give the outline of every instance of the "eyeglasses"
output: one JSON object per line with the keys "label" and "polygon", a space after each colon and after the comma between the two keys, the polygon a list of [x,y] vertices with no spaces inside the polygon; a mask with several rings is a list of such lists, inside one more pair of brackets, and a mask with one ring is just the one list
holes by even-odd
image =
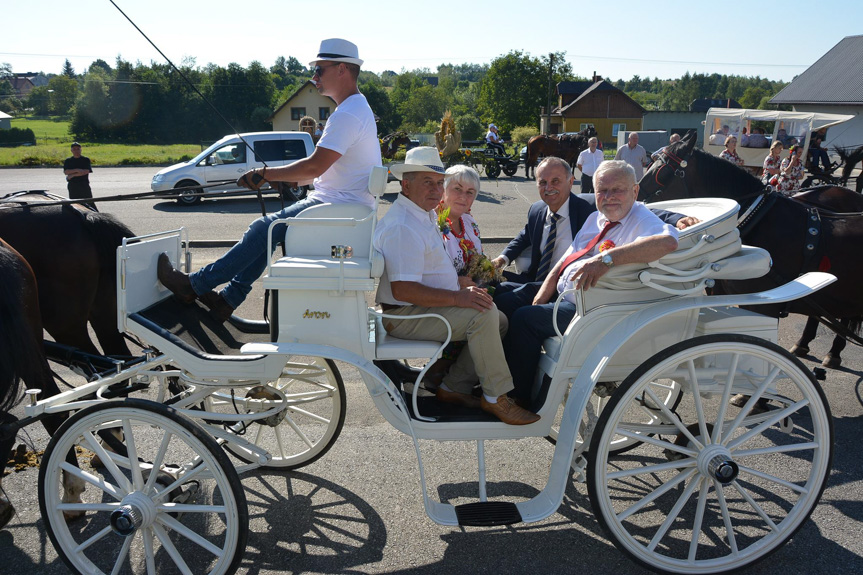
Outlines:
{"label": "eyeglasses", "polygon": [[324,69],[327,68],[336,66],[340,65],[337,62],[336,64],[332,64],[328,66],[324,66],[316,65],[314,68],[314,72],[313,77],[322,77]]}

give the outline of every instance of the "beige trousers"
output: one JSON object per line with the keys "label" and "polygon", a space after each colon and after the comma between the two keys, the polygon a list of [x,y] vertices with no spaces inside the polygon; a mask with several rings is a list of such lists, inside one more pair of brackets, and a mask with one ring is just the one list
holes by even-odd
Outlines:
{"label": "beige trousers", "polygon": [[[404,306],[384,313],[399,315],[439,314],[449,322],[452,332],[451,341],[467,341],[468,352],[462,352],[442,382],[451,390],[469,394],[478,379],[485,394],[496,398],[515,388],[503,353],[502,340],[508,326],[506,316],[495,307],[490,310],[482,312],[469,308]],[[427,318],[401,321],[384,317],[384,325],[391,336],[404,339],[443,341],[446,337],[446,326],[438,318]]]}

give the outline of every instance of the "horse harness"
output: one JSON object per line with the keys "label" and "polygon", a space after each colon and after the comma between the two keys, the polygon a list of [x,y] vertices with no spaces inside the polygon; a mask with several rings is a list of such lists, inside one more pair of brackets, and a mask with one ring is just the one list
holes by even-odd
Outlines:
{"label": "horse harness", "polygon": [[[817,207],[800,203],[806,207],[806,238],[803,249],[803,257],[798,276],[814,271],[827,271],[831,268],[829,260],[823,253],[821,212]],[[774,205],[780,196],[771,186],[765,186],[761,191],[738,198],[741,200],[755,197],[738,220],[737,226],[742,240],[753,230]],[[671,177],[680,177],[688,197],[690,195],[685,176],[686,160],[664,150],[659,156],[660,166],[653,177],[659,189],[652,195],[659,196],[670,180],[663,183],[663,170],[671,170]],[[805,298],[806,303],[818,314],[817,319],[840,336],[858,345],[863,345],[863,339],[841,324],[810,296]],[[788,279],[782,276],[772,267],[766,276],[779,285],[787,283]],[[778,316],[786,317],[790,314],[791,303],[787,302]]]}

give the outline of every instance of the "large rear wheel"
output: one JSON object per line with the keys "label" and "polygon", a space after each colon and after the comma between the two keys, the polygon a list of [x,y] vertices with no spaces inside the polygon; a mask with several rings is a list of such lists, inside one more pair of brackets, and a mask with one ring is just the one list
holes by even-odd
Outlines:
{"label": "large rear wheel", "polygon": [[[54,435],[44,455],[39,474],[39,498],[42,518],[57,553],[72,571],[78,573],[159,573],[166,572],[228,574],[235,572],[245,550],[248,528],[248,511],[243,489],[233,465],[214,439],[189,419],[164,405],[142,400],[126,400],[96,405],[83,410],[67,420]],[[66,461],[66,454],[77,447],[94,451],[104,466],[101,470],[80,469]],[[80,502],[64,502],[63,474],[71,475],[87,485]],[[83,518],[67,524],[63,513],[83,513]],[[100,439],[113,439],[113,451],[106,450]]]}
{"label": "large rear wheel", "polygon": [[[806,521],[824,490],[832,456],[832,421],[825,397],[809,371],[794,357],[774,344],[749,336],[722,334],[691,339],[666,349],[643,364],[625,380],[601,413],[589,450],[588,487],[595,514],[615,545],[644,567],[670,573],[716,573],[738,570],[759,561],[782,546]],[[683,395],[673,410],[653,391],[658,382],[677,382]],[[622,437],[638,442],[625,456],[614,453]],[[652,413],[658,408],[660,421],[644,421],[645,400],[650,400]],[[741,409],[729,404],[731,395],[740,393],[750,398]],[[766,412],[758,407],[761,397],[769,402]]]}

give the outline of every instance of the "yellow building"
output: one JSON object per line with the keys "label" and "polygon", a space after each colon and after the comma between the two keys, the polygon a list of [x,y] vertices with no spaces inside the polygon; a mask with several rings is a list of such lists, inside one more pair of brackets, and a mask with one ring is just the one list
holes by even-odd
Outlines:
{"label": "yellow building", "polygon": [[295,131],[299,129],[299,120],[305,116],[310,116],[323,124],[336,107],[335,102],[330,97],[319,94],[312,81],[307,81],[292,94],[273,114],[270,118],[272,122],[274,131]]}
{"label": "yellow building", "polygon": [[[643,129],[643,117],[645,110],[636,102],[619,89],[599,77],[594,77],[594,81],[568,82],[561,82],[557,84],[558,106],[551,112],[551,125],[543,132],[551,134],[582,131],[590,124],[597,130],[599,140],[604,143],[616,145],[618,131],[639,131]],[[546,118],[542,116],[541,123],[545,129]]]}

